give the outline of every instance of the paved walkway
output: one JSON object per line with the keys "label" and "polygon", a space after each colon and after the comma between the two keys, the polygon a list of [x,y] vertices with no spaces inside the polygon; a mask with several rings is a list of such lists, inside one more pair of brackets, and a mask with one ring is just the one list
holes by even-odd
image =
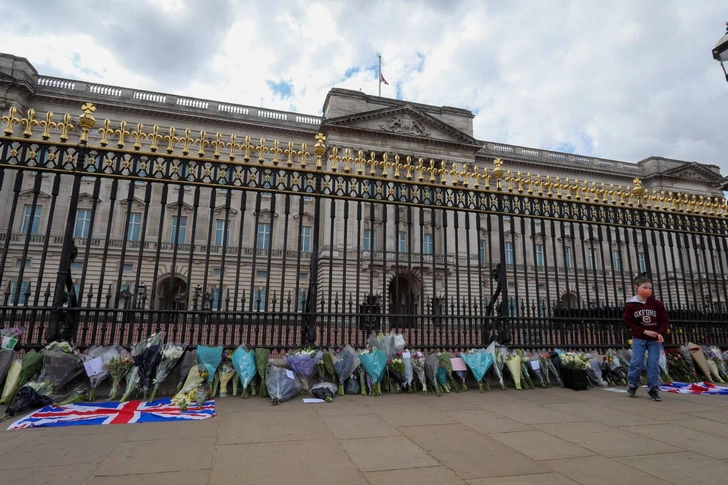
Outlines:
{"label": "paved walkway", "polygon": [[9,431],[0,431],[0,475],[2,483],[117,485],[125,484],[226,485],[236,484],[347,485],[438,485],[603,484],[638,485],[721,483],[728,473],[728,396],[665,395],[662,403],[651,402],[642,391],[640,398],[630,399],[623,394],[596,389],[580,392],[554,388],[548,390],[469,392],[438,397],[417,395],[345,396],[330,404],[305,404],[298,399],[272,408],[264,398],[218,400],[218,417],[202,422],[163,424],[119,425]]}

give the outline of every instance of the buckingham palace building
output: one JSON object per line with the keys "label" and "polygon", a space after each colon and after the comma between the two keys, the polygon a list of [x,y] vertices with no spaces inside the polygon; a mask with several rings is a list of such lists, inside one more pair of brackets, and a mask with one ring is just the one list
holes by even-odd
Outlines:
{"label": "buckingham palace building", "polygon": [[728,212],[723,192],[728,183],[716,165],[654,156],[638,161],[619,161],[475,139],[472,112],[461,108],[426,105],[333,87],[322,102],[322,114],[304,114],[39,75],[28,59],[0,53],[0,318],[0,326],[24,326],[24,347],[41,346],[47,339],[68,338],[82,344],[131,343],[161,328],[172,342],[260,346],[283,350],[302,345],[361,345],[372,331],[402,331],[411,345],[429,348],[467,348],[496,338],[523,347],[565,345],[591,347],[621,345],[625,337],[620,312],[638,274],[653,278],[656,296],[666,303],[677,334],[706,342],[727,343]]}

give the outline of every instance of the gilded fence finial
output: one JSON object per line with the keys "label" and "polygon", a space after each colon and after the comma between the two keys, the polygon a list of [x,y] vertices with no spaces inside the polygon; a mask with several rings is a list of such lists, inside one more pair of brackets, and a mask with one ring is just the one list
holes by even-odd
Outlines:
{"label": "gilded fence finial", "polygon": [[164,136],[164,140],[168,142],[168,146],[167,146],[166,150],[168,154],[172,154],[174,150],[175,146],[179,139],[176,135],[176,131],[174,127],[169,127],[169,134]]}
{"label": "gilded fence finial", "polygon": [[306,168],[307,164],[307,159],[310,155],[310,152],[307,151],[307,147],[306,143],[302,143],[301,148],[301,149],[298,153],[298,154],[300,158],[300,167],[304,169]]}
{"label": "gilded fence finial", "polygon": [[241,148],[239,143],[237,143],[236,135],[231,133],[230,137],[230,141],[225,145],[228,150],[228,157],[230,161],[235,161],[236,151]]}
{"label": "gilded fence finial", "polygon": [[201,158],[205,156],[205,149],[210,143],[206,138],[206,131],[201,129],[200,133],[199,138],[195,139],[194,143],[198,146],[198,156]]}
{"label": "gilded fence finial", "polygon": [[332,147],[328,158],[330,163],[330,167],[332,172],[337,172],[338,170],[338,164],[341,159],[341,158],[338,154],[338,147]]}
{"label": "gilded fence finial", "polygon": [[217,132],[214,140],[209,143],[214,149],[213,156],[216,160],[220,158],[221,153],[220,150],[225,146],[225,142],[223,142],[222,137],[222,132]]}
{"label": "gilded fence finial", "polygon": [[250,153],[254,148],[254,147],[251,143],[251,138],[250,136],[246,136],[244,140],[244,144],[240,146],[243,150],[243,158],[246,163],[250,160]]}
{"label": "gilded fence finial", "polygon": [[274,140],[273,144],[273,148],[270,149],[270,152],[273,156],[272,162],[275,167],[279,164],[279,157],[283,152],[282,148],[281,150],[280,148],[280,144],[279,140]]}
{"label": "gilded fence finial", "polygon": [[35,118],[35,109],[30,108],[27,113],[27,117],[22,119],[21,120],[21,124],[26,127],[22,134],[24,138],[30,138],[32,135],[32,131],[33,127],[37,126],[38,122]]}
{"label": "gilded fence finial", "polygon": [[189,152],[190,145],[194,143],[194,139],[191,136],[191,129],[187,128],[183,137],[179,140],[183,145],[182,154],[186,156],[190,153]]}
{"label": "gilded fence finial", "polygon": [[258,153],[258,163],[263,165],[264,161],[264,154],[268,152],[269,148],[266,146],[266,142],[264,138],[260,138],[259,143],[259,145],[255,147],[255,149]]}
{"label": "gilded fence finial", "polygon": [[8,115],[1,118],[2,122],[6,123],[6,128],[5,126],[4,134],[8,136],[13,136],[13,125],[17,124],[21,121],[16,115],[18,110],[14,107],[9,107]]}
{"label": "gilded fence finial", "polygon": [[96,110],[96,106],[89,102],[82,104],[81,109],[83,112],[79,117],[79,125],[81,128],[81,134],[79,142],[84,145],[88,143],[88,136],[90,131],[95,124],[95,119],[93,114]]}
{"label": "gilded fence finial", "polygon": [[286,155],[287,159],[286,163],[287,167],[292,167],[293,165],[293,158],[297,153],[297,152],[294,147],[294,143],[290,140],[288,143],[288,148],[284,150],[284,155]]}
{"label": "gilded fence finial", "polygon": [[420,182],[424,181],[424,174],[425,170],[424,165],[424,159],[420,157],[419,159],[418,157],[418,164],[416,169],[419,174],[418,177],[418,181]]}
{"label": "gilded fence finial", "polygon": [[504,171],[502,167],[503,163],[502,159],[496,158],[493,162],[495,167],[493,170],[492,175],[496,180],[496,187],[499,191],[502,189],[502,180],[504,175]]}
{"label": "gilded fence finial", "polygon": [[[114,134],[114,130],[111,126],[111,122],[109,119],[105,119],[104,122],[103,127],[98,129],[99,134],[101,135],[101,139],[99,143],[102,147],[106,147],[108,144],[109,135],[110,136]],[[55,122],[53,125],[57,125]]]}
{"label": "gilded fence finial", "polygon": [[326,136],[322,133],[318,132],[315,136],[316,142],[314,146],[314,153],[316,157],[316,170],[323,170],[323,165],[322,161],[326,151],[326,147],[324,143],[326,140]]}
{"label": "gilded fence finial", "polygon": [[138,123],[136,130],[131,133],[132,138],[135,142],[133,146],[134,150],[140,150],[142,146],[141,144],[141,140],[147,138],[147,134],[143,130],[143,123]]}
{"label": "gilded fence finial", "polygon": [[159,133],[159,125],[155,124],[152,128],[152,133],[148,134],[148,138],[151,142],[149,148],[151,152],[155,153],[158,149],[158,143],[165,138]]}
{"label": "gilded fence finial", "polygon": [[58,124],[53,121],[53,113],[49,111],[46,114],[46,119],[39,122],[39,124],[44,130],[40,137],[44,140],[48,140],[50,137],[50,130],[56,128]]}
{"label": "gilded fence finial", "polygon": [[68,135],[69,131],[73,131],[76,127],[71,123],[72,119],[70,114],[66,113],[64,116],[63,121],[57,125],[61,132],[59,139],[62,142],[66,142],[68,139]]}

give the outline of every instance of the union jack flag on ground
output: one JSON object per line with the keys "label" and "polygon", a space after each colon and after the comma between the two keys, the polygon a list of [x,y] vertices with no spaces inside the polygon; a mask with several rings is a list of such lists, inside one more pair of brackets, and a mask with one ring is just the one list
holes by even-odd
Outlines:
{"label": "union jack flag on ground", "polygon": [[41,427],[52,427],[86,425],[127,424],[132,423],[168,422],[191,420],[203,420],[215,416],[215,400],[206,401],[202,407],[188,407],[187,411],[182,411],[179,407],[171,403],[171,399],[165,398],[150,402],[140,401],[116,402],[93,402],[72,404],[58,407],[50,406],[45,407],[17,421],[9,426],[8,430]]}

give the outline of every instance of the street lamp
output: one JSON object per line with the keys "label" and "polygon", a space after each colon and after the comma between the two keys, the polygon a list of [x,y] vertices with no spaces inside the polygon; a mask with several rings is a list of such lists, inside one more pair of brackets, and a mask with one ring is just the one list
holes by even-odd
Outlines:
{"label": "street lamp", "polygon": [[725,34],[720,38],[715,47],[712,51],[714,59],[720,62],[721,66],[726,77],[726,81],[728,81],[728,73],[724,64],[724,62],[728,62],[728,21],[727,24],[727,30]]}

